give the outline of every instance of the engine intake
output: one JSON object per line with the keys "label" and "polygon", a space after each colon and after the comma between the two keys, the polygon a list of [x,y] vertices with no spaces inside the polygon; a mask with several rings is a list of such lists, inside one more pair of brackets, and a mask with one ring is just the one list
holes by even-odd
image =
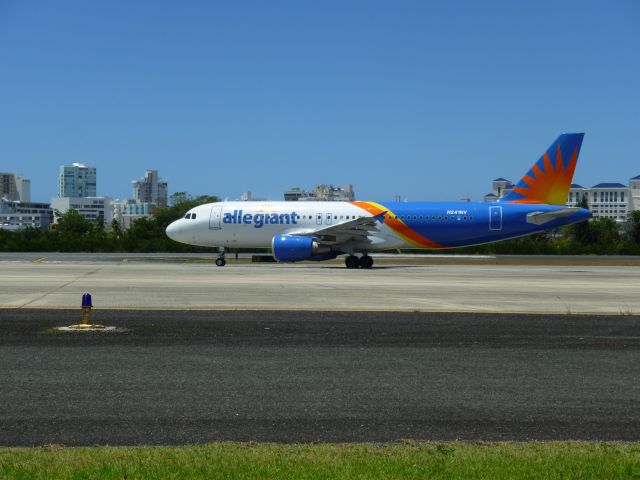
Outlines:
{"label": "engine intake", "polygon": [[277,235],[272,240],[273,256],[280,262],[294,262],[308,260],[325,260],[334,258],[338,255],[332,252],[330,246],[319,244],[316,239],[307,236],[283,235]]}

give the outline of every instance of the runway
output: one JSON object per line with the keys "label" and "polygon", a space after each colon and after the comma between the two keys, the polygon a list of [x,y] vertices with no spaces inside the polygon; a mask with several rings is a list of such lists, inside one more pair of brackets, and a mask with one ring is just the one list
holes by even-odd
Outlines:
{"label": "runway", "polygon": [[338,263],[274,264],[229,263],[225,268],[218,268],[193,256],[93,254],[4,254],[0,256],[0,307],[34,308],[70,308],[78,306],[83,292],[92,292],[95,308],[186,309],[223,309],[363,311],[440,311],[473,312],[637,314],[640,310],[640,267],[634,266],[638,259],[573,257],[565,259],[530,260],[481,258],[419,258],[385,257],[377,259],[377,266],[370,270],[348,270]]}
{"label": "runway", "polygon": [[640,436],[640,321],[637,316],[475,314],[471,313],[235,311],[178,311],[98,310],[93,320],[120,327],[119,333],[81,334],[52,333],[49,328],[79,320],[77,310],[0,309],[0,446],[57,444],[80,445],[184,444],[224,440],[294,442],[395,441],[401,439],[462,440],[639,440]]}

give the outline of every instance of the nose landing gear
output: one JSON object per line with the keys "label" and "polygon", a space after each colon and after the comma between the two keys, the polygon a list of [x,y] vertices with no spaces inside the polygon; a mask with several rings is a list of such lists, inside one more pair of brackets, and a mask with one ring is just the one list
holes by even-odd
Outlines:
{"label": "nose landing gear", "polygon": [[345,264],[347,268],[352,269],[360,267],[361,268],[368,269],[372,267],[374,263],[372,257],[369,256],[365,254],[359,258],[354,255],[350,255],[345,258]]}

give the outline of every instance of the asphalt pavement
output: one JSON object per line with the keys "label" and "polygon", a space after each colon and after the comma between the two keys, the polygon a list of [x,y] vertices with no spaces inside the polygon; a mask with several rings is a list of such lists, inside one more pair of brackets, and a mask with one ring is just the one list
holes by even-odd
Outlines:
{"label": "asphalt pavement", "polygon": [[58,333],[50,328],[80,321],[79,310],[0,309],[0,446],[20,446],[51,444],[82,445],[186,444],[224,440],[294,442],[396,441],[402,439],[461,440],[640,440],[640,316],[534,315],[455,313],[240,311],[174,311],[98,310],[91,320],[119,327],[116,332],[86,333]]}

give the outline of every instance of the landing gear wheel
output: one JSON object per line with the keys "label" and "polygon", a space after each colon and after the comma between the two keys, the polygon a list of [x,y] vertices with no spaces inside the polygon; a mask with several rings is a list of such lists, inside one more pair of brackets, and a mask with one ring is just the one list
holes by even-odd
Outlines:
{"label": "landing gear wheel", "polygon": [[226,260],[223,258],[221,257],[216,259],[215,263],[218,267],[222,267],[226,265]]}
{"label": "landing gear wheel", "polygon": [[351,269],[358,268],[360,265],[359,258],[353,255],[350,255],[345,258],[345,264],[347,268]]}
{"label": "landing gear wheel", "polygon": [[367,255],[363,255],[359,260],[359,266],[364,269],[368,269],[372,267],[373,265],[373,258]]}

